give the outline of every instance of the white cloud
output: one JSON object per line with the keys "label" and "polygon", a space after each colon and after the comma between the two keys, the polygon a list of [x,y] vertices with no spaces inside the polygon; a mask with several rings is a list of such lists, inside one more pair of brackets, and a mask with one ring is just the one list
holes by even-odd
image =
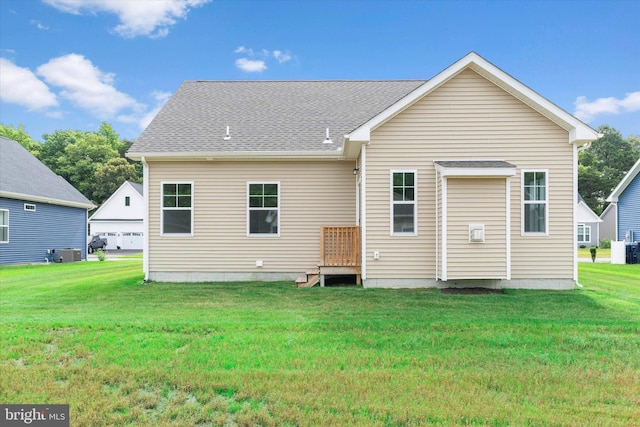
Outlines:
{"label": "white cloud", "polygon": [[46,26],[39,21],[37,20],[32,20],[31,19],[30,24],[41,30],[49,30],[49,26]]}
{"label": "white cloud", "polygon": [[120,110],[129,109],[140,113],[145,107],[130,96],[117,90],[114,86],[114,74],[102,72],[87,59],[77,54],[70,54],[52,59],[47,63],[38,67],[37,72],[48,84],[62,88],[59,96],[70,101],[81,108],[89,111],[100,119],[104,120],[114,117]]}
{"label": "white cloud", "polygon": [[156,102],[154,109],[145,114],[140,118],[136,120],[140,128],[141,129],[145,129],[172,95],[173,94],[169,92],[153,91],[152,95]]}
{"label": "white cloud", "polygon": [[211,0],[138,0],[131,1],[95,0],[43,0],[48,4],[64,12],[78,15],[83,13],[96,14],[100,12],[112,13],[118,16],[120,23],[114,29],[119,35],[129,38],[140,36],[147,36],[151,38],[159,38],[167,35],[171,26],[175,25],[178,19],[185,19],[190,10],[210,2]]}
{"label": "white cloud", "polygon": [[0,58],[0,99],[4,102],[21,105],[25,107],[30,111],[44,110],[59,105],[55,95],[50,91],[46,84],[39,79],[32,71],[27,68],[20,67],[5,58]]}
{"label": "white cloud", "polygon": [[273,52],[273,56],[279,63],[283,63],[288,61],[292,59],[291,55],[288,53],[283,53],[282,51],[278,50],[274,50]]}
{"label": "white cloud", "polygon": [[614,97],[602,98],[589,102],[585,96],[578,97],[574,103],[576,108],[574,115],[578,118],[587,122],[591,121],[596,116],[602,114],[621,114],[627,112],[631,112],[640,111],[640,91],[625,94],[625,98],[619,99]]}
{"label": "white cloud", "polygon": [[246,58],[238,58],[235,63],[237,67],[243,71],[248,72],[262,72],[268,68],[265,63],[265,61],[259,60],[253,60]]}
{"label": "white cloud", "polygon": [[[262,49],[255,52],[252,48],[248,48],[244,46],[240,46],[235,49],[234,53],[247,55],[243,58],[237,59],[235,63],[236,67],[246,72],[261,72],[267,69],[267,60],[275,59],[280,64],[291,60],[292,58],[291,54],[287,52],[286,53],[280,50],[275,50],[271,51],[267,49]],[[261,59],[251,59],[255,57],[260,58]]]}

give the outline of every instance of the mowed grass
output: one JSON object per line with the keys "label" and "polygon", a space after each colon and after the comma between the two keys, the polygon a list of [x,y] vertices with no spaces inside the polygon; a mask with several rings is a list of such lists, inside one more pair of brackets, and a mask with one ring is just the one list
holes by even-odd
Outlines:
{"label": "mowed grass", "polygon": [[500,295],[446,295],[437,290],[377,290],[348,287],[297,289],[290,282],[264,283],[142,284],[141,264],[135,261],[0,268],[0,403],[70,403],[72,426],[241,425],[291,426],[322,425],[488,425],[493,426],[640,425],[640,265],[580,264],[581,291],[509,291]]}
{"label": "mowed grass", "polygon": [[[610,258],[611,256],[611,249],[607,248],[597,248],[596,254],[596,258]],[[578,257],[581,258],[591,258],[590,248],[579,248],[578,251]]]}

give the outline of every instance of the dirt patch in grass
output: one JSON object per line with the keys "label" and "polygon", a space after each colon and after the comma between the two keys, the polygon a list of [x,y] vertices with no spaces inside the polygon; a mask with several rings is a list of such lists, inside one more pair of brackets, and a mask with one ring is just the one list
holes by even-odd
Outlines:
{"label": "dirt patch in grass", "polygon": [[469,295],[474,295],[495,294],[504,294],[504,289],[477,288],[443,288],[440,292],[446,294]]}

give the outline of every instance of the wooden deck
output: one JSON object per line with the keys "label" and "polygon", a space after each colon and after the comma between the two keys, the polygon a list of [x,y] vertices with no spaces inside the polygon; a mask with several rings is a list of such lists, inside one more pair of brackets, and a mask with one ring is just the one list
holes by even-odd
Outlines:
{"label": "wooden deck", "polygon": [[361,285],[361,273],[360,226],[333,226],[331,227],[322,227],[321,232],[321,259],[317,269],[309,271],[297,280],[298,287],[311,287],[318,283],[324,288],[325,282],[325,277],[335,275],[356,275],[356,284]]}

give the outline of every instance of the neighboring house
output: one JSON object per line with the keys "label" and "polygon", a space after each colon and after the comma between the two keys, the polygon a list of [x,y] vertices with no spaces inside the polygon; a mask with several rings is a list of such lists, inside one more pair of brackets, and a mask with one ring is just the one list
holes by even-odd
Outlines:
{"label": "neighboring house", "polygon": [[577,147],[597,138],[597,132],[473,52],[427,81],[188,81],[183,83],[129,150],[128,157],[143,161],[146,210],[144,272],[148,279],[158,281],[215,281],[292,279],[307,271],[310,283],[317,274],[358,274],[365,287],[418,287],[471,286],[570,289],[577,279],[576,237]]}
{"label": "neighboring house", "polygon": [[89,239],[96,234],[107,237],[108,243],[107,249],[129,249],[142,250],[144,228],[143,223],[144,201],[142,184],[126,181],[89,217]]}
{"label": "neighboring house", "polygon": [[592,210],[586,203],[584,199],[578,194],[577,213],[577,226],[576,224],[577,241],[578,245],[588,247],[599,245],[599,232],[600,224],[602,221]]}
{"label": "neighboring house", "polygon": [[605,200],[610,203],[600,216],[603,221],[601,229],[602,234],[601,238],[609,238],[615,241],[628,241],[635,242],[640,241],[640,158],[626,174],[607,199]]}
{"label": "neighboring house", "polygon": [[95,206],[63,178],[55,174],[16,141],[0,137],[0,264],[11,264],[45,262],[45,259],[51,259],[50,249],[80,249],[82,259],[86,259],[86,246],[87,212]]}

